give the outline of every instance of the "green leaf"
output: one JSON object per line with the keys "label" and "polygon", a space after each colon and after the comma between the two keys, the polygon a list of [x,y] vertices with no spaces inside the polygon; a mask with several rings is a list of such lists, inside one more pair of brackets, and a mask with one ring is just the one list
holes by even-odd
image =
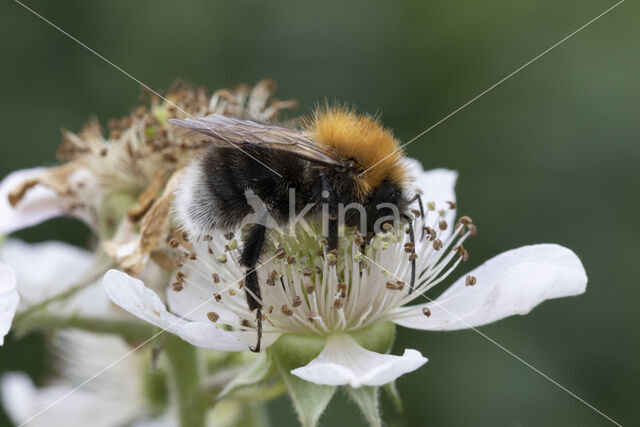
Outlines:
{"label": "green leaf", "polygon": [[255,384],[264,380],[272,373],[275,368],[271,355],[267,352],[262,352],[257,359],[247,370],[240,374],[224,387],[217,397],[217,399],[223,399],[239,389],[248,386]]}
{"label": "green leaf", "polygon": [[392,401],[394,405],[397,412],[402,413],[404,412],[404,408],[402,400],[397,388],[395,381],[387,384],[383,387],[388,396]]}
{"label": "green leaf", "polygon": [[269,349],[287,387],[302,426],[307,427],[312,427],[317,425],[319,419],[329,403],[337,387],[320,385],[305,381],[291,374],[291,370],[305,365],[315,358],[321,351],[324,345],[324,338],[311,336],[292,334],[288,334],[283,336]]}
{"label": "green leaf", "polygon": [[362,387],[355,389],[351,387],[346,387],[349,394],[352,399],[358,406],[369,425],[373,427],[382,427],[382,421],[380,415],[378,394],[379,387]]}

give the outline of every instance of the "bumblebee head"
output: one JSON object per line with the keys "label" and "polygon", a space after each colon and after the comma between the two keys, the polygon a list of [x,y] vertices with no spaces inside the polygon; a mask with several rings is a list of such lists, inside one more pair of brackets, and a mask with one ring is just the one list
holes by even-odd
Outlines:
{"label": "bumblebee head", "polygon": [[307,126],[315,142],[327,147],[352,164],[356,187],[361,194],[365,196],[378,187],[382,182],[387,181],[400,186],[406,179],[406,173],[401,161],[402,155],[399,144],[391,132],[383,127],[377,119],[367,115],[359,115],[344,107],[325,107],[317,110]]}

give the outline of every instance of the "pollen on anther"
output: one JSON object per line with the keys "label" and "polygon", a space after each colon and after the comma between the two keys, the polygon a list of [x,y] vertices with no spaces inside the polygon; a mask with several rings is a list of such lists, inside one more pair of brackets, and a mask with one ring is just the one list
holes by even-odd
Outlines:
{"label": "pollen on anther", "polygon": [[471,275],[467,275],[465,281],[466,286],[473,286],[477,283],[477,279],[475,276]]}
{"label": "pollen on anther", "polygon": [[293,298],[292,305],[293,307],[297,307],[301,305],[302,305],[302,298],[300,296],[296,296]]}
{"label": "pollen on anther", "polygon": [[176,292],[178,292],[182,291],[184,287],[182,283],[180,282],[174,282],[172,285],[172,289]]}
{"label": "pollen on anther", "polygon": [[456,209],[457,205],[455,202],[451,201],[447,201],[446,203],[448,204],[450,209]]}
{"label": "pollen on anther", "polygon": [[287,316],[291,316],[293,315],[293,311],[287,306],[289,305],[284,304],[281,308],[282,313],[286,315]]}
{"label": "pollen on anther", "polygon": [[214,283],[217,284],[220,282],[220,279],[218,274],[216,273],[212,273],[212,278]]}
{"label": "pollen on anther", "polygon": [[434,250],[438,251],[439,250],[443,248],[443,242],[439,239],[435,239],[437,240],[433,240],[433,246]]}
{"label": "pollen on anther", "polygon": [[286,255],[286,251],[282,248],[277,250],[275,257],[279,259],[283,259]]}
{"label": "pollen on anther", "polygon": [[386,284],[386,288],[393,291],[398,291],[403,289],[405,285],[405,283],[401,281],[397,281],[395,282],[391,281],[387,281]]}
{"label": "pollen on anther", "polygon": [[438,225],[440,230],[446,230],[447,228],[447,222],[443,220],[441,222],[440,220]]}
{"label": "pollen on anther", "polygon": [[305,267],[304,269],[303,267],[302,274],[307,277],[308,277],[312,275],[313,271],[310,267]]}
{"label": "pollen on anther", "polygon": [[214,293],[214,299],[218,302],[220,302],[222,298],[222,296],[218,293]]}
{"label": "pollen on anther", "polygon": [[315,290],[315,286],[311,283],[307,283],[305,286],[305,287],[307,294],[312,294]]}
{"label": "pollen on anther", "polygon": [[431,313],[430,309],[426,307],[423,307],[422,310],[423,315],[427,316],[425,317],[430,317]]}
{"label": "pollen on anther", "polygon": [[236,294],[235,290],[231,289],[228,291],[230,296],[234,296]]}
{"label": "pollen on anther", "polygon": [[207,314],[207,318],[212,322],[214,323],[218,321],[219,320],[219,316],[217,313],[213,312],[208,312]]}
{"label": "pollen on anther", "polygon": [[461,257],[463,262],[464,262],[468,261],[469,257],[468,251],[461,245],[459,245],[454,247],[454,251],[457,251]]}

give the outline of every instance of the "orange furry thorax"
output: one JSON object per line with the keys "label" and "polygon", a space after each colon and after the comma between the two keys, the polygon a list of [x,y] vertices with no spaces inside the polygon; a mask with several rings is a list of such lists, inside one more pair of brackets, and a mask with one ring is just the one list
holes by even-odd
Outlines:
{"label": "orange furry thorax", "polygon": [[401,161],[402,155],[399,144],[391,132],[383,127],[379,121],[370,116],[357,114],[343,107],[321,108],[316,111],[313,118],[307,125],[309,131],[316,142],[331,149],[345,159],[351,160],[355,163],[357,174],[364,173],[356,178],[356,184],[360,193],[365,196],[386,180],[401,186],[406,181],[406,171]]}

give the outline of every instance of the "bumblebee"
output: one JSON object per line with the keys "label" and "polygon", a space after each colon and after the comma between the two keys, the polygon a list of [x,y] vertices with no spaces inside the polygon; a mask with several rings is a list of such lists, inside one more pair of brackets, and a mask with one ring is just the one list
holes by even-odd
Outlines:
{"label": "bumblebee", "polygon": [[[244,287],[249,310],[256,310],[258,337],[253,351],[260,351],[262,318],[261,292],[256,267],[264,250],[268,235],[264,218],[268,216],[280,224],[288,223],[293,212],[314,219],[322,219],[326,227],[326,250],[337,254],[339,222],[357,229],[365,236],[386,223],[406,221],[412,243],[414,234],[409,208],[413,202],[419,201],[419,214],[424,215],[420,195],[407,195],[408,178],[399,144],[392,133],[371,116],[361,115],[342,107],[325,107],[316,111],[310,119],[305,120],[301,130],[281,127],[213,114],[202,118],[171,119],[172,123],[186,129],[190,135],[208,143],[206,150],[188,166],[176,196],[175,208],[179,219],[188,232],[201,237],[217,229],[227,230],[237,228],[247,216],[258,214],[258,219],[245,234],[239,262],[246,268]],[[257,213],[247,199],[247,191],[256,195],[264,205]],[[412,263],[410,291],[415,283],[415,256]],[[296,196],[292,204],[290,195],[293,190]]]}

